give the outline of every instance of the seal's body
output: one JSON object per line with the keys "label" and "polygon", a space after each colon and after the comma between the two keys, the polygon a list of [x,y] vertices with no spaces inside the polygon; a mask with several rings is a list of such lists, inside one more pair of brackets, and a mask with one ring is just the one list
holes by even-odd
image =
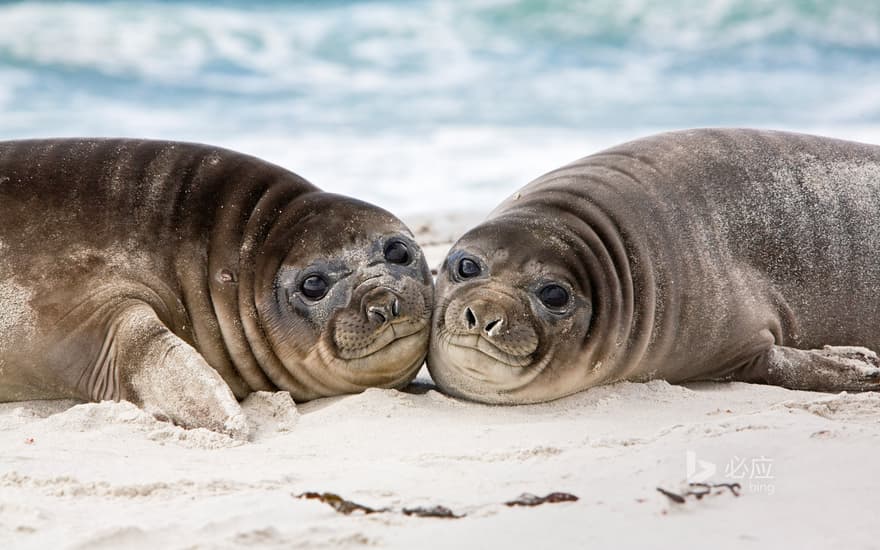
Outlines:
{"label": "seal's body", "polygon": [[291,172],[249,156],[209,146],[158,141],[64,139],[0,142],[0,401],[66,397],[90,400],[127,399],[186,426],[202,426],[239,433],[245,428],[236,400],[255,390],[285,389],[297,400],[357,391],[369,386],[398,387],[410,381],[426,354],[432,293],[430,273],[409,231],[391,214],[360,201],[323,192]]}
{"label": "seal's body", "polygon": [[827,345],[880,347],[880,147],[807,135],[753,130],[694,130],[663,134],[627,143],[585,158],[540,177],[498,207],[485,222],[465,234],[452,249],[438,279],[429,368],[438,385],[450,393],[486,402],[521,403],[552,399],[609,381],[660,378],[675,382],[703,379],[760,381],[794,388],[828,390],[877,389],[880,375],[875,354],[863,348],[814,349]]}

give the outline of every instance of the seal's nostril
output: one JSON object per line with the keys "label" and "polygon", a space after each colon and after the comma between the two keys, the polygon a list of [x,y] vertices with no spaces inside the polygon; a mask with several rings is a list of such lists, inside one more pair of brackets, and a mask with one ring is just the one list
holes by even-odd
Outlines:
{"label": "seal's nostril", "polygon": [[493,336],[498,332],[492,329],[500,329],[502,320],[499,318],[488,323],[485,327],[485,331],[488,335]]}
{"label": "seal's nostril", "polygon": [[465,307],[465,317],[468,328],[472,329],[476,326],[477,322],[476,318],[472,310],[468,307]]}

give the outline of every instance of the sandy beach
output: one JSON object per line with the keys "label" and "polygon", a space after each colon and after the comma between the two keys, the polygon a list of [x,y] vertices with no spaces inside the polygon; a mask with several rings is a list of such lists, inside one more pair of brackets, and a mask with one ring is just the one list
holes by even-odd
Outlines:
{"label": "sandy beach", "polygon": [[[92,136],[146,138],[205,143],[240,151],[293,170],[322,189],[378,205],[407,222],[435,268],[458,236],[529,181],[574,160],[637,137],[684,128],[745,127],[785,130],[880,144],[880,2],[628,0],[624,2],[503,0],[335,0],[331,2],[169,0],[138,2],[16,0],[0,7],[0,140]],[[424,368],[415,383],[401,391],[379,389],[295,405],[286,393],[254,394],[242,404],[251,428],[248,441],[163,423],[128,403],[0,402],[0,550],[263,548],[455,548],[459,549],[706,548],[878,548],[880,393],[827,394],[740,383],[677,386],[661,381],[607,385],[538,406],[489,406],[453,399],[437,391]],[[6,292],[0,276],[0,340],[18,324],[23,292]],[[838,240],[817,230],[812,245],[826,255],[838,244],[868,266],[876,265],[862,243]],[[10,204],[39,222],[32,243],[60,236],[37,201]],[[877,231],[876,214],[856,201],[851,225]],[[11,229],[0,248],[17,244],[19,224],[2,215],[0,229]],[[841,302],[865,304],[845,281],[837,285]],[[194,178],[191,165],[178,163],[182,185],[177,204]],[[46,161],[21,163],[30,174],[39,167],[66,175]],[[809,280],[833,289],[830,269]],[[813,171],[794,170],[791,179],[802,184]],[[821,194],[838,211],[841,193]],[[868,297],[880,286],[876,279],[862,286]],[[865,173],[858,163],[847,166],[847,174]],[[800,197],[815,207],[820,194]],[[36,247],[46,265],[58,264]],[[847,267],[833,274],[863,273]]]}
{"label": "sandy beach", "polygon": [[[710,544],[714,547],[872,547],[878,484],[872,464],[880,435],[880,395],[827,395],[742,384],[711,384],[681,388],[657,381],[645,384],[624,383],[595,389],[545,405],[504,408],[458,402],[421,386],[416,393],[381,390],[294,406],[284,394],[257,394],[244,404],[256,433],[246,444],[203,430],[186,431],[155,420],[128,404],[17,403],[0,406],[0,536],[6,548],[349,548],[370,547],[395,548],[666,547]],[[656,491],[687,492],[687,453],[693,453],[699,474],[709,483],[740,483],[739,497],[721,486],[699,500],[690,495],[680,504]],[[296,498],[306,492],[329,492],[384,512],[344,515],[321,501]],[[526,492],[541,496],[554,492],[570,493],[580,500],[530,507],[510,507],[503,504]],[[457,519],[405,516],[402,509],[440,505],[463,517]]]}
{"label": "sandy beach", "polygon": [[[243,403],[253,432],[246,443],[201,429],[188,431],[157,420],[127,403],[79,404],[67,401],[0,404],[0,536],[4,548],[410,548],[689,547],[877,547],[873,534],[880,483],[872,471],[880,434],[880,394],[825,394],[738,383],[676,386],[661,381],[607,385],[550,403],[515,407],[486,406],[452,399],[435,391],[425,370],[406,391],[372,389],[358,395],[323,399],[295,406],[286,393],[256,393]],[[449,217],[420,232],[435,265],[459,217]],[[304,498],[309,493],[330,493],[376,511],[345,514],[319,499]],[[564,501],[533,506],[507,506],[525,493],[540,496],[565,492]],[[451,517],[422,517],[411,512],[438,506]]]}

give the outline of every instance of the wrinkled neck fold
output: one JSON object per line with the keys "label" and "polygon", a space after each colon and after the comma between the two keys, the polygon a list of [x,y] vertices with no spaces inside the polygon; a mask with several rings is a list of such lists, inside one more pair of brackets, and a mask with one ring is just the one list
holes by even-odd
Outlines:
{"label": "wrinkled neck fold", "polygon": [[291,178],[289,182],[272,180],[253,185],[230,201],[226,201],[212,232],[208,253],[209,273],[213,275],[224,269],[236,269],[236,281],[232,284],[211,277],[210,292],[223,342],[235,370],[252,391],[286,389],[296,396],[301,395],[306,389],[284,366],[273,349],[264,327],[258,304],[262,295],[271,295],[274,287],[274,275],[286,253],[279,254],[270,249],[274,240],[270,236],[275,228],[287,222],[292,213],[290,205],[305,194],[314,192],[315,188],[298,179]]}

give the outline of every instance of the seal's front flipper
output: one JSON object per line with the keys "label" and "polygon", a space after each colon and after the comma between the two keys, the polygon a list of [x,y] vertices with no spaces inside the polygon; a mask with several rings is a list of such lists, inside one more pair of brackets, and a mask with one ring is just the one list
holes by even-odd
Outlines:
{"label": "seal's front flipper", "polygon": [[145,303],[138,302],[120,310],[112,320],[102,351],[88,378],[88,393],[95,399],[97,388],[115,387],[119,390],[106,397],[131,401],[159,418],[168,420],[187,428],[203,427],[242,439],[247,437],[248,427],[240,406],[226,383],[195,349],[171,332],[160,320],[153,309]]}
{"label": "seal's front flipper", "polygon": [[826,346],[822,349],[804,350],[780,346],[773,346],[735,377],[738,381],[761,382],[793,389],[835,392],[840,391],[880,391],[880,359],[874,351],[862,347]]}

